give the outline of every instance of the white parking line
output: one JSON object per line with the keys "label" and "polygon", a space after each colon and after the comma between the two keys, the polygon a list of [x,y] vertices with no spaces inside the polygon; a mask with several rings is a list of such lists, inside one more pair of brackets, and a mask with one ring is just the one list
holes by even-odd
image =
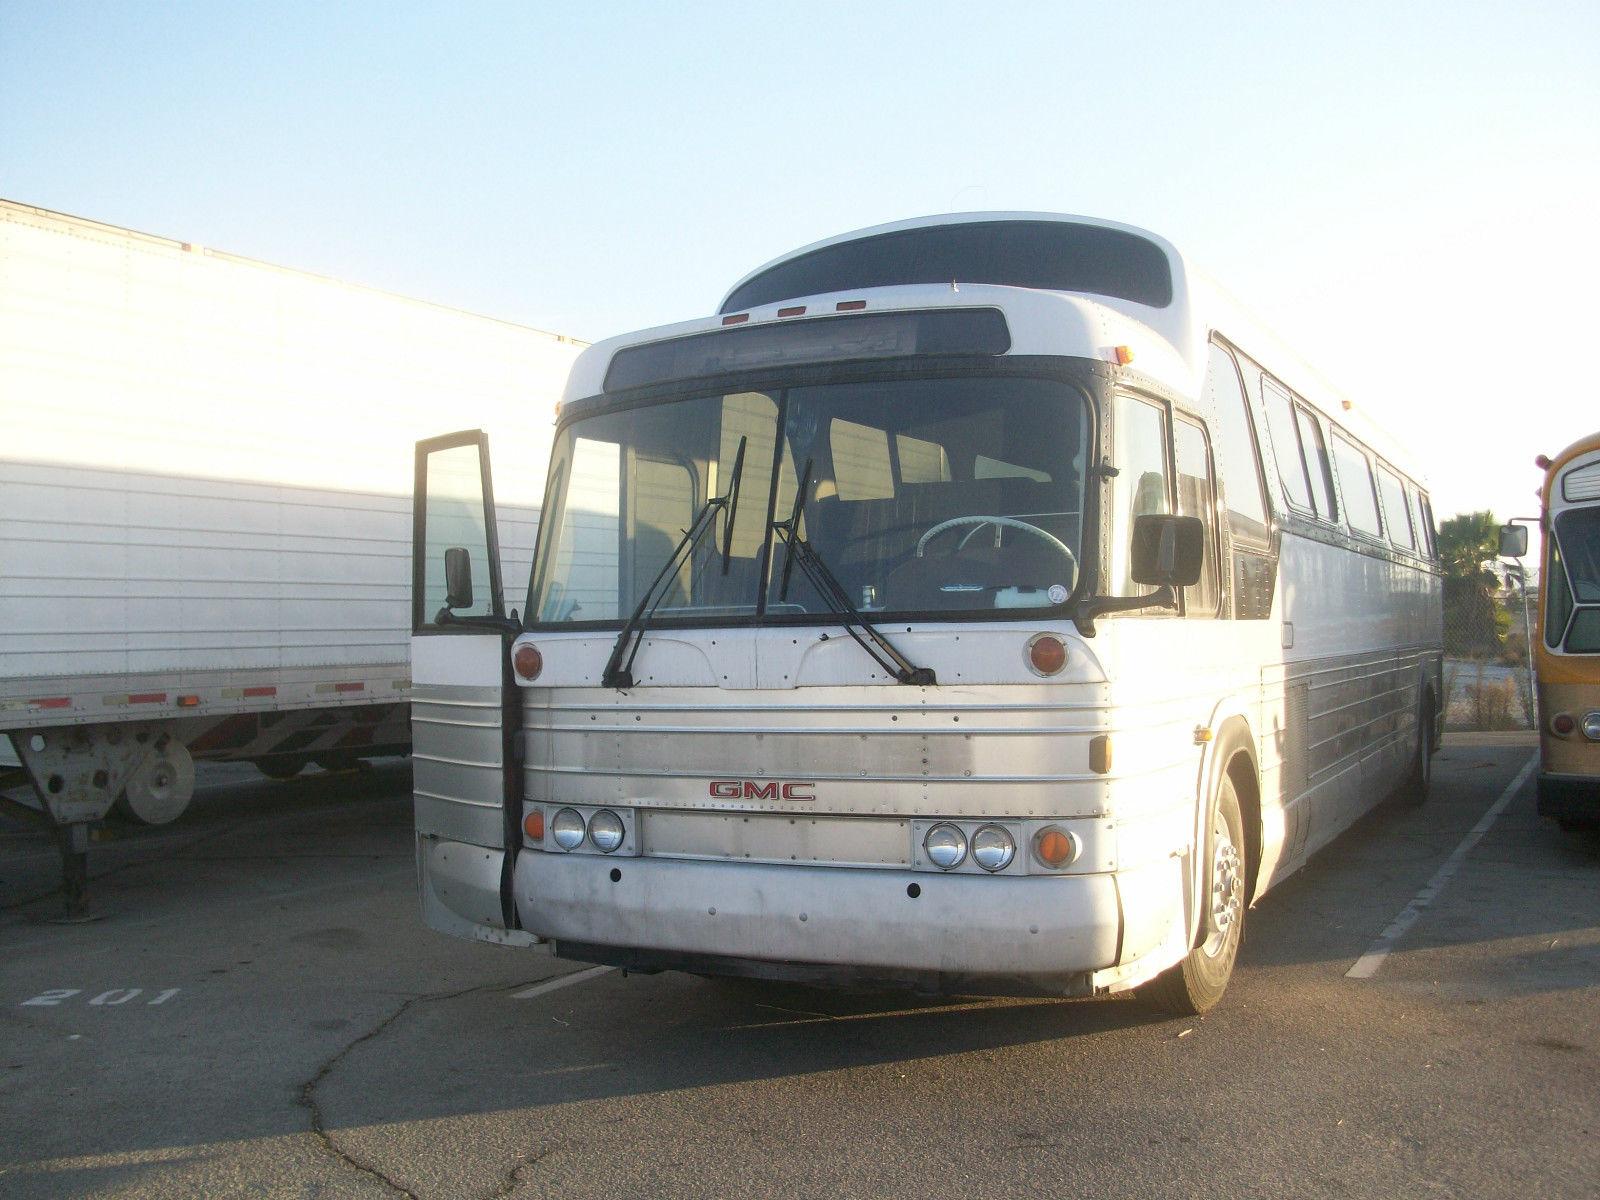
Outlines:
{"label": "white parking line", "polygon": [[514,1000],[526,1000],[603,975],[617,968],[609,966],[598,966],[584,970],[567,974],[541,983],[511,996]]}
{"label": "white parking line", "polygon": [[1432,903],[1458,869],[1467,855],[1498,818],[1534,770],[1539,758],[1536,753],[1527,762],[1495,802],[1484,814],[1422,889],[1385,929],[1367,950],[1346,973],[1346,978],[1367,979],[1375,975],[1397,943]]}

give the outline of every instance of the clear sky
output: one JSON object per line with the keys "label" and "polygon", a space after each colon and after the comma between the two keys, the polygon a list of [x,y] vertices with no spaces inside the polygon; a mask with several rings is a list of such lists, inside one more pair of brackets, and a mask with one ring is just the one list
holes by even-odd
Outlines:
{"label": "clear sky", "polygon": [[1114,217],[1165,233],[1414,452],[1433,481],[1438,514],[1489,506],[1500,516],[1533,511],[1534,458],[1600,426],[1600,387],[1586,367],[1600,310],[1600,3],[1532,0],[1310,4],[850,3],[100,3],[0,0],[0,196],[388,289],[588,339],[706,313],[746,270],[804,242],[877,222],[949,210],[1040,209]]}

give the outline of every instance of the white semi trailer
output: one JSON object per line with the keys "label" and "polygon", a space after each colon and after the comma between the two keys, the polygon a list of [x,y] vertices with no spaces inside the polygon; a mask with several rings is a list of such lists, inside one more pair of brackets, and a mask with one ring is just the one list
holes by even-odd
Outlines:
{"label": "white semi trailer", "polygon": [[193,791],[195,759],[248,760],[274,778],[408,749],[412,443],[464,412],[486,417],[500,444],[519,445],[519,474],[502,476],[498,528],[509,580],[526,579],[556,403],[580,343],[572,339],[17,203],[0,200],[0,794],[53,824],[61,841],[69,909],[81,906],[88,827],[117,805],[135,819],[161,824],[181,814]]}

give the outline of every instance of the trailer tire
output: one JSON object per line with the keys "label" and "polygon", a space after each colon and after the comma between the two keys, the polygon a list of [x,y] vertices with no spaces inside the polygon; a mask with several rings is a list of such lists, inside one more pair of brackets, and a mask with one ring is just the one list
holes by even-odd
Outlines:
{"label": "trailer tire", "polygon": [[286,781],[299,775],[309,763],[309,759],[303,756],[278,756],[254,760],[254,764],[260,772],[268,778],[277,781]]}

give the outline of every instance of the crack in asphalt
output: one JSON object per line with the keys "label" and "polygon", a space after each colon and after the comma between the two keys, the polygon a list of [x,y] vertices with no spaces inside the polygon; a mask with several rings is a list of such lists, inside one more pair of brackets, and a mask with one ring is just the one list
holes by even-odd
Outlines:
{"label": "crack in asphalt", "polygon": [[[374,1178],[396,1193],[412,1200],[423,1200],[418,1194],[390,1177],[377,1167],[356,1157],[340,1146],[325,1126],[323,1112],[315,1094],[318,1087],[352,1051],[383,1034],[416,1005],[457,999],[474,993],[506,990],[528,986],[539,980],[531,980],[514,985],[495,984],[477,985],[449,992],[426,993],[409,997],[392,1012],[366,1033],[350,1041],[323,1062],[313,1076],[302,1086],[298,1102],[310,1115],[311,1131],[331,1155],[348,1166]],[[521,1170],[545,1157],[543,1153],[534,1158],[515,1165],[494,1195],[497,1199],[509,1195]]]}
{"label": "crack in asphalt", "polygon": [[491,1194],[490,1200],[507,1200],[514,1192],[521,1181],[520,1177],[523,1171],[536,1165],[554,1151],[549,1149],[521,1159],[514,1164],[494,1193]]}

